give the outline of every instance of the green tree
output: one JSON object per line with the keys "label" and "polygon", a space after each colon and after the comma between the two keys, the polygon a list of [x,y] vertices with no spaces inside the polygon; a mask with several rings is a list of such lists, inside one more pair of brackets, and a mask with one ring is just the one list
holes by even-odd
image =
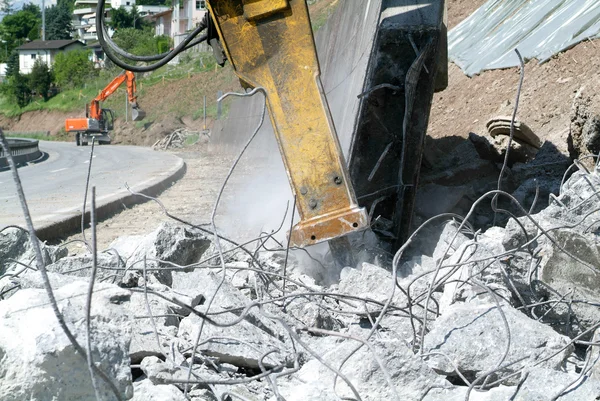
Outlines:
{"label": "green tree", "polygon": [[160,49],[164,49],[164,43],[169,41],[169,38],[163,35],[159,36],[154,36],[153,28],[147,27],[142,30],[131,28],[120,29],[115,32],[113,39],[118,46],[127,51],[137,55],[150,55],[160,53]]}
{"label": "green tree", "polygon": [[117,9],[113,9],[111,13],[111,20],[109,25],[116,30],[120,29],[129,28],[133,27],[133,18],[131,14],[122,6]]}
{"label": "green tree", "polygon": [[13,51],[8,58],[7,63],[7,65],[5,73],[7,78],[15,75],[19,73],[19,56],[17,51]]}
{"label": "green tree", "polygon": [[0,13],[4,14],[5,16],[13,13],[13,8],[11,2],[11,0],[0,0]]}
{"label": "green tree", "polygon": [[35,63],[29,76],[29,85],[30,89],[43,97],[44,101],[47,101],[49,97],[49,91],[52,81],[52,76],[51,72],[46,63],[41,60],[42,59],[37,59]]}
{"label": "green tree", "polygon": [[8,51],[11,51],[15,48],[24,43],[26,39],[34,40],[39,38],[41,23],[41,19],[30,9],[19,11],[10,15],[5,16],[0,24],[0,39],[6,43]]}
{"label": "green tree", "polygon": [[91,76],[96,75],[96,71],[92,62],[90,59],[90,51],[86,50],[73,50],[71,51],[58,53],[55,57],[53,68],[54,77],[57,84],[62,87],[81,87]]}
{"label": "green tree", "polygon": [[4,93],[8,95],[11,100],[15,101],[18,106],[22,108],[26,106],[31,100],[31,91],[29,87],[27,77],[19,73],[15,75],[10,77],[4,89]]}
{"label": "green tree", "polygon": [[71,39],[71,31],[73,30],[72,23],[71,14],[66,4],[59,5],[53,6],[46,10],[46,40],[62,40]]}
{"label": "green tree", "polygon": [[117,9],[113,9],[111,13],[111,22],[108,24],[116,30],[128,28],[134,28],[140,30],[142,30],[149,27],[149,23],[140,15],[136,5],[133,5],[131,11],[128,11],[122,6]]}
{"label": "green tree", "polygon": [[34,15],[38,18],[41,19],[41,10],[39,6],[33,3],[25,3],[22,8],[21,11],[25,11],[29,12]]}
{"label": "green tree", "polygon": [[[68,9],[70,14],[72,14],[74,10],[74,6],[75,0],[58,0],[57,3],[58,6],[62,6],[67,8]],[[109,4],[107,6],[111,4],[109,2]]]}

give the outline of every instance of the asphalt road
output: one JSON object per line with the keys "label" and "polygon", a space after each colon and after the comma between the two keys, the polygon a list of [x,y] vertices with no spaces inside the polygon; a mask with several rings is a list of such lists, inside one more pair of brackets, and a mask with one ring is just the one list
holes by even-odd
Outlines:
{"label": "asphalt road", "polygon": [[[66,219],[81,213],[90,158],[91,146],[78,147],[73,143],[40,141],[40,150],[48,154],[48,160],[36,164],[32,164],[18,169],[34,224],[36,230],[57,224]],[[95,146],[90,177],[87,211],[89,208],[92,185],[96,187],[96,202],[98,206],[117,201],[130,195],[125,188],[125,182],[135,191],[141,191],[159,182],[167,180],[184,166],[183,161],[178,157],[168,153],[153,151],[149,148],[126,146]],[[25,226],[25,221],[16,191],[16,187],[10,170],[0,171],[0,228],[9,225]]]}

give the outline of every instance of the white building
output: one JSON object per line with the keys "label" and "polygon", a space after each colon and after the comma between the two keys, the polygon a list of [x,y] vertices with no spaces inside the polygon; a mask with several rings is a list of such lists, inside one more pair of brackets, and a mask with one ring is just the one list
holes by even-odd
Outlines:
{"label": "white building", "polygon": [[53,40],[49,41],[35,40],[17,48],[19,55],[19,70],[21,74],[26,74],[30,73],[36,60],[40,59],[50,67],[53,65],[56,54],[82,48],[85,47],[83,43],[77,40]]}
{"label": "white building", "polygon": [[[73,13],[73,24],[77,37],[86,43],[97,41],[96,24],[96,7],[99,0],[76,0]],[[111,10],[123,7],[130,12],[135,4],[135,0],[113,0],[105,5],[105,21],[109,23]],[[141,5],[136,7],[141,18],[149,16],[169,10],[168,6],[157,6]],[[106,27],[110,37],[115,32],[111,27]]]}
{"label": "white building", "polygon": [[[179,45],[187,36],[200,22],[208,11],[205,0],[173,0],[173,8],[163,12],[155,14],[146,18],[154,24],[155,31],[155,35],[166,35],[171,37],[175,46]],[[204,43],[194,48],[199,51],[207,51],[208,47]],[[178,63],[178,56],[171,61],[174,64]]]}

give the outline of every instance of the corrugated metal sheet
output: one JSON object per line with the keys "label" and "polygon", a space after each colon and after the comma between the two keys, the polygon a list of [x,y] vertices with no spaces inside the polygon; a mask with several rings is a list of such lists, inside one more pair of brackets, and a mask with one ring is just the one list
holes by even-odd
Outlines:
{"label": "corrugated metal sheet", "polygon": [[459,66],[469,77],[485,70],[511,67],[520,65],[513,49],[518,48],[525,59],[536,59],[543,63],[554,55],[571,47],[584,40],[600,37],[600,0],[490,0],[470,16],[449,32],[449,58]]}

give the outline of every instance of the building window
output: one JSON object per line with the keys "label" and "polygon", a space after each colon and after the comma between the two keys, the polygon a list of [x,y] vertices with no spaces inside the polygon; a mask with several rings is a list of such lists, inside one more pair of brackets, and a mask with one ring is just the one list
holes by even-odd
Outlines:
{"label": "building window", "polygon": [[184,9],[184,6],[183,1],[185,0],[179,0],[179,7],[180,9]]}
{"label": "building window", "polygon": [[126,1],[126,5],[129,6],[130,4],[129,0],[127,3]]}
{"label": "building window", "polygon": [[206,6],[204,0],[196,0],[196,9],[199,10],[204,10]]}
{"label": "building window", "polygon": [[36,54],[31,54],[31,59],[34,60],[36,59]]}

